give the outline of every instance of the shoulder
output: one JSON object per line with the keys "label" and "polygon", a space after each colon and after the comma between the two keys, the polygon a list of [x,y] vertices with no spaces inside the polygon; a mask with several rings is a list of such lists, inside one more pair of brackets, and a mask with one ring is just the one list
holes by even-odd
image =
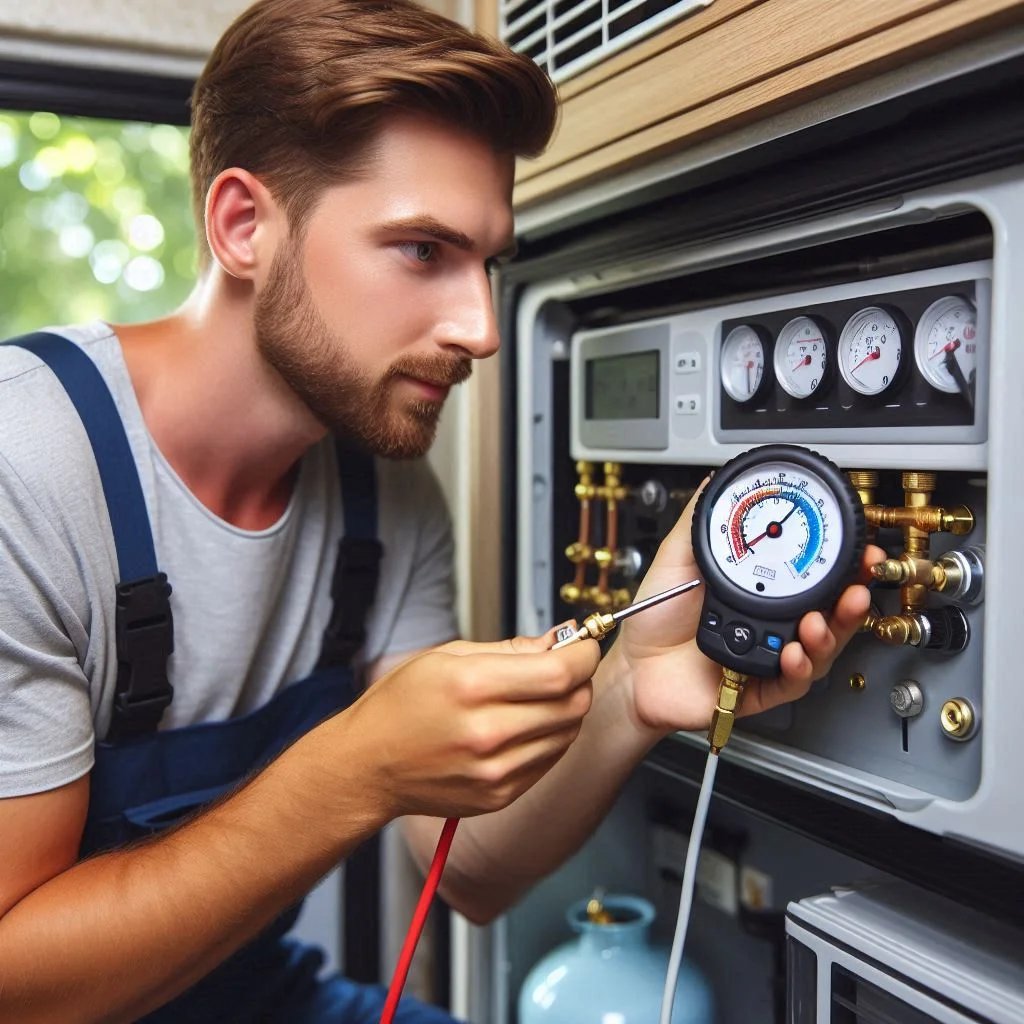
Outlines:
{"label": "shoulder", "polygon": [[[0,344],[0,484],[7,493],[17,495],[18,504],[28,513],[34,505],[50,519],[58,517],[60,510],[90,494],[98,479],[89,441],[76,410],[55,375],[36,355],[15,345]],[[104,331],[98,326],[94,328],[50,328],[49,333],[59,333],[86,347],[99,342]]]}

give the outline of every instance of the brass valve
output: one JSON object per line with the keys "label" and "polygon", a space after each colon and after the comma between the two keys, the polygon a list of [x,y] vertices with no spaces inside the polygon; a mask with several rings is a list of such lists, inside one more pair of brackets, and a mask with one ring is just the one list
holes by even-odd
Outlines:
{"label": "brass valve", "polygon": [[569,605],[574,605],[580,603],[583,597],[583,590],[574,583],[566,583],[560,588],[559,595],[562,601]]}
{"label": "brass valve", "polygon": [[591,561],[594,556],[594,551],[589,545],[579,542],[574,542],[565,549],[566,558],[572,563],[577,565]]}
{"label": "brass valve", "polygon": [[736,715],[739,711],[745,686],[748,676],[723,667],[717,704],[712,716],[708,734],[708,740],[712,753],[717,755],[726,744],[731,736]]}
{"label": "brass valve", "polygon": [[879,617],[875,617],[870,631],[884,642],[895,645],[908,645],[928,650],[955,653],[965,650],[969,640],[970,632],[968,620],[962,610],[954,606],[923,610]]}

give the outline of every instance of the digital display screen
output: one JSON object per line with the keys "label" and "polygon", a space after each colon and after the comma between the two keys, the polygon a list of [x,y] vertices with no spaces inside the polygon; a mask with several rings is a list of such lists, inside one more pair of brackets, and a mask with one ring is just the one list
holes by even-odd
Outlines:
{"label": "digital display screen", "polygon": [[659,415],[659,388],[660,350],[653,350],[636,353],[596,358],[587,361],[585,378],[586,394],[586,419],[591,420],[626,420],[657,419]]}

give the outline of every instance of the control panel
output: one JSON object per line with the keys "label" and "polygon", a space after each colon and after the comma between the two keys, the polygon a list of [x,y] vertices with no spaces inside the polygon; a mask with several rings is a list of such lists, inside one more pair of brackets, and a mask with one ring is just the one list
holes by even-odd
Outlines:
{"label": "control panel", "polygon": [[[1024,378],[1023,317],[1012,282],[1024,278],[1024,246],[1000,246],[999,239],[1024,236],[1024,175],[1005,174],[901,199],[889,215],[874,210],[724,241],[598,278],[556,279],[525,293],[518,314],[520,384],[518,630],[535,633],[553,622],[628,605],[656,551],[708,473],[754,447],[781,442],[809,448],[835,463],[859,498],[869,539],[887,554],[871,579],[872,604],[859,633],[804,698],[740,721],[722,757],[873,808],[925,830],[1024,860],[1016,784],[1024,765],[1019,730],[1024,718],[1024,690],[1011,681],[1019,658],[1013,615],[1024,554],[1018,551],[1014,521],[1024,496],[1018,467],[1024,412],[1018,381]],[[771,637],[727,635],[734,617],[703,624],[731,647],[774,642]],[[705,747],[706,737],[678,734],[676,742]]]}
{"label": "control panel", "polygon": [[[576,333],[572,341],[573,452],[581,457],[611,459],[619,453],[645,451],[654,462],[719,461],[723,447],[791,440],[801,443],[900,442],[932,449],[917,456],[942,464],[941,448],[947,443],[983,445],[987,435],[986,416],[991,263],[985,261],[691,311],[671,318]],[[985,464],[982,450],[975,452],[975,465]]]}

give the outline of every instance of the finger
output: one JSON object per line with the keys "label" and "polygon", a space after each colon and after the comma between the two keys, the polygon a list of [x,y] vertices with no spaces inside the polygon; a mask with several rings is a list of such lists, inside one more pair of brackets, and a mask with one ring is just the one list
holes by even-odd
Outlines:
{"label": "finger", "polygon": [[814,679],[810,663],[797,644],[786,645],[795,649],[794,658],[799,657],[804,659],[803,663],[791,673],[772,679],[752,679],[747,684],[740,708],[740,717],[755,714],[798,699],[806,695]]}
{"label": "finger", "polygon": [[494,642],[478,642],[462,640],[451,641],[436,649],[460,656],[484,653],[533,653],[550,650],[556,641],[558,631],[567,627],[576,628],[576,619],[570,619],[551,628],[540,636],[518,636]]}
{"label": "finger", "polygon": [[479,651],[492,645],[478,645],[475,651],[461,656],[441,650],[427,656],[438,661],[437,672],[462,689],[464,702],[469,706],[498,701],[523,701],[556,699],[589,682],[600,659],[600,649],[596,641],[587,639],[554,651],[542,651],[526,654],[513,652],[510,646]]}
{"label": "finger", "polygon": [[588,685],[580,687],[570,695],[557,700],[526,702],[510,702],[480,711],[469,717],[464,727],[466,748],[477,757],[490,757],[519,747],[547,736],[557,735],[568,730],[578,731],[592,703],[592,688]]}
{"label": "finger", "polygon": [[868,544],[865,549],[861,567],[860,580],[863,583],[871,582],[873,578],[870,570],[873,565],[884,560],[887,556],[886,550],[874,544]]}

